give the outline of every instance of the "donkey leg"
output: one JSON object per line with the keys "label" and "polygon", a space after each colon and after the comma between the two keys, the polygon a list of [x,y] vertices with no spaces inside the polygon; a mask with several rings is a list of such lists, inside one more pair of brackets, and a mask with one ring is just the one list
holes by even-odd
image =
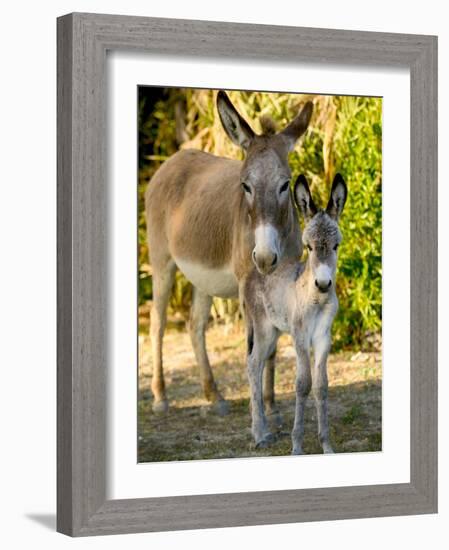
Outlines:
{"label": "donkey leg", "polygon": [[252,432],[255,442],[256,448],[264,448],[274,442],[275,438],[269,429],[264,409],[263,390],[262,386],[264,366],[266,366],[266,360],[270,353],[271,349],[275,343],[275,335],[258,334],[251,325],[248,329],[249,336],[248,340],[252,344],[248,346],[247,369],[250,388],[252,423]]}
{"label": "donkey leg", "polygon": [[264,448],[270,445],[275,439],[272,433],[270,432],[264,410],[262,394],[262,381],[264,365],[264,361],[256,358],[249,357],[247,366],[250,389],[251,405],[252,425],[251,429],[254,439],[256,448]]}
{"label": "donkey leg", "polygon": [[154,398],[153,409],[154,413],[165,413],[168,409],[163,371],[162,350],[162,344],[166,323],[167,307],[173,285],[176,266],[173,260],[169,260],[163,267],[159,267],[153,266],[153,303],[151,311],[151,316],[150,331],[152,348],[153,370],[152,382],[151,386]]}
{"label": "donkey leg", "polygon": [[212,301],[211,297],[194,287],[193,290],[193,300],[190,315],[189,330],[193,348],[200,371],[201,383],[206,399],[212,403],[215,410],[221,415],[226,415],[229,411],[229,406],[218,390],[215,382],[207,354],[205,333],[207,328],[211,305]]}
{"label": "donkey leg", "polygon": [[301,345],[296,345],[297,361],[296,388],[296,400],[294,426],[292,433],[292,455],[298,455],[303,454],[304,422],[304,417],[305,405],[312,385],[309,356],[309,351]]}
{"label": "donkey leg", "polygon": [[334,453],[329,438],[328,407],[328,388],[327,365],[327,359],[330,347],[330,339],[324,338],[316,342],[314,351],[315,361],[313,379],[313,391],[317,413],[318,427],[318,434],[319,440],[325,454]]}
{"label": "donkey leg", "polygon": [[278,407],[275,401],[274,381],[275,379],[275,364],[276,348],[265,362],[265,365],[263,379],[263,395],[265,412],[271,422],[276,429],[282,429],[283,421]]}

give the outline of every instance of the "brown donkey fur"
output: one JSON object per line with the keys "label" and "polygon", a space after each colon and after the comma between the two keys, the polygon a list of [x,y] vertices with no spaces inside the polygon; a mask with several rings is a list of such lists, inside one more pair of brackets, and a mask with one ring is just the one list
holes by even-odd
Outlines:
{"label": "brown donkey fur", "polygon": [[[287,158],[296,141],[306,131],[314,107],[308,101],[294,121],[278,134],[256,135],[235,109],[225,93],[220,91],[217,96],[217,108],[223,126],[229,137],[245,151],[245,161],[240,161],[219,157],[197,150],[181,150],[164,163],[154,175],[146,191],[146,210],[148,239],[153,275],[153,301],[150,332],[152,341],[154,411],[166,411],[168,407],[163,374],[162,353],[162,341],[166,320],[166,310],[173,284],[176,268],[181,270],[194,287],[193,299],[189,329],[196,358],[199,365],[203,389],[207,399],[214,403],[219,413],[226,414],[227,406],[216,386],[206,352],[205,334],[213,296],[238,297],[243,282],[254,265],[262,275],[271,272],[283,257],[297,258],[302,252],[300,229],[289,191],[290,171]],[[267,406],[274,405],[273,379],[274,356],[267,368],[267,379],[271,387],[266,390]]]}

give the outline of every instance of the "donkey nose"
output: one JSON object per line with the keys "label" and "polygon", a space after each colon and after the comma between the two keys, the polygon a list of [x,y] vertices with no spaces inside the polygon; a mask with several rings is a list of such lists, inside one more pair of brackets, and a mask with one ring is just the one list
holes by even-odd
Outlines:
{"label": "donkey nose", "polygon": [[330,288],[332,284],[332,280],[321,280],[315,279],[315,285],[318,289],[319,291],[323,293],[327,292]]}
{"label": "donkey nose", "polygon": [[253,250],[252,256],[254,264],[258,270],[261,274],[267,274],[273,271],[276,266],[278,262],[278,256],[275,252],[271,252],[265,251],[262,253],[257,253],[256,250]]}

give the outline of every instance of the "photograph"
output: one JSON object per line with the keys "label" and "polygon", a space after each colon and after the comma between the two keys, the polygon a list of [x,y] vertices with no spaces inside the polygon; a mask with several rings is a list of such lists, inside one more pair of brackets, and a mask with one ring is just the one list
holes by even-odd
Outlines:
{"label": "photograph", "polygon": [[382,98],[312,94],[138,86],[138,216],[138,304],[138,462],[150,462],[328,453],[373,452],[382,450]]}

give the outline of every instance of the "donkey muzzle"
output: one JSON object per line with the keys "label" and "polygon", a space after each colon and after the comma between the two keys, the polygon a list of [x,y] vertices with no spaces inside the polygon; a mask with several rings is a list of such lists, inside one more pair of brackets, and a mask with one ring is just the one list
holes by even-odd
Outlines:
{"label": "donkey muzzle", "polygon": [[278,262],[278,257],[277,253],[273,252],[265,252],[262,254],[258,254],[254,248],[252,256],[253,261],[257,269],[261,274],[265,275],[271,273],[275,268]]}
{"label": "donkey muzzle", "polygon": [[332,285],[332,280],[324,281],[315,279],[315,285],[318,289],[320,292],[324,293],[328,292]]}
{"label": "donkey muzzle", "polygon": [[258,225],[255,231],[255,246],[252,255],[253,262],[260,273],[264,275],[272,272],[275,268],[279,260],[279,235],[277,230],[273,225],[266,223]]}
{"label": "donkey muzzle", "polygon": [[332,269],[326,264],[323,263],[318,266],[314,273],[315,279],[315,285],[318,290],[323,293],[328,292],[332,285]]}

